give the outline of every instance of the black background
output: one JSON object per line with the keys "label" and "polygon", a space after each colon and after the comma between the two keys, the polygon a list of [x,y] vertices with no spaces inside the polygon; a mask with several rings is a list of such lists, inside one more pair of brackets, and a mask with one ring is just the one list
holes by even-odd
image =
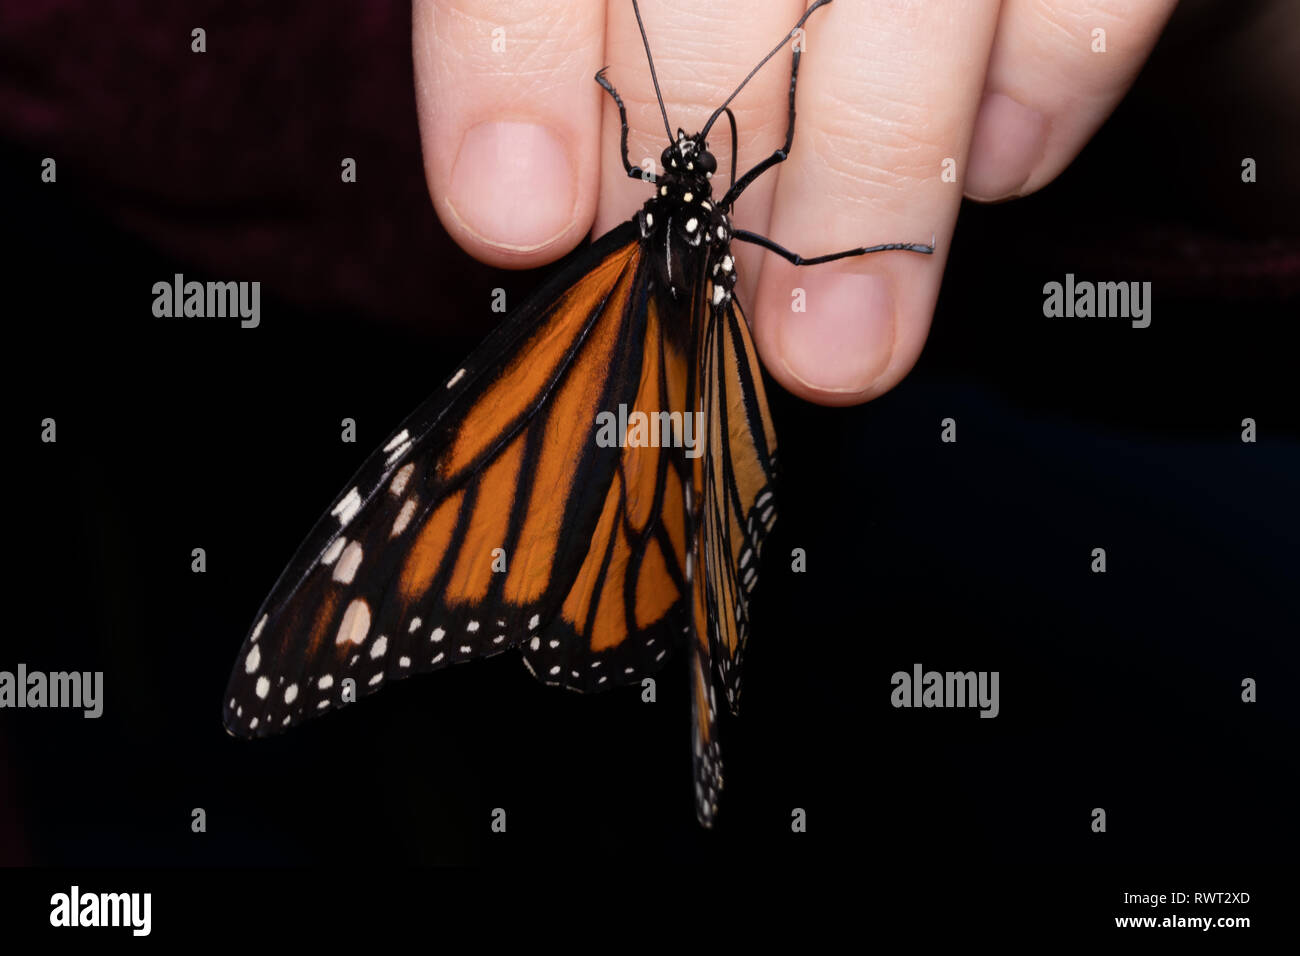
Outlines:
{"label": "black background", "polygon": [[[726,787],[716,830],[700,830],[691,805],[688,686],[681,655],[669,660],[650,705],[633,688],[585,698],[540,687],[512,654],[395,684],[372,701],[254,744],[224,734],[220,694],[251,617],[300,539],[372,447],[452,369],[482,332],[440,333],[450,302],[486,303],[497,285],[516,303],[552,269],[516,275],[475,266],[455,250],[427,264],[449,299],[428,301],[429,328],[378,321],[363,310],[302,308],[263,284],[262,324],[153,318],[151,285],[178,272],[203,280],[202,269],[120,227],[78,185],[41,185],[38,153],[11,143],[1,153],[10,266],[4,305],[10,382],[8,540],[11,617],[0,668],[104,670],[106,705],[99,721],[66,711],[6,711],[0,733],[7,807],[6,863],[78,867],[340,864],[515,863],[758,866],[785,873],[932,871],[974,880],[999,899],[1044,867],[1076,873],[1103,866],[1106,885],[1144,891],[1187,871],[1250,886],[1294,855],[1298,427],[1295,305],[1286,282],[1199,283],[1197,270],[1160,272],[1144,254],[1199,229],[1240,250],[1295,228],[1203,222],[1195,194],[1132,175],[1166,135],[1139,106],[1126,106],[1057,184],[1017,204],[963,208],[930,341],[914,373],[882,399],[850,410],[808,406],[769,384],[781,442],[780,520],[764,557],[740,717],[723,724]],[[920,662],[928,669],[1001,671],[1001,715],[890,708],[890,675]],[[1095,280],[1154,281],[1153,324],[1043,318],[1043,285],[1068,273]],[[333,172],[314,187],[317,204],[374,202],[373,175],[342,187]],[[1270,202],[1231,166],[1220,171],[1238,206]],[[382,157],[382,164],[418,177],[418,153]],[[39,443],[38,423],[57,418],[58,444]],[[339,442],[341,418],[358,420],[358,444]],[[489,831],[491,808],[508,810],[508,834]],[[193,547],[207,549],[208,573],[190,573]],[[1107,549],[1107,574],[1090,573],[1092,548]],[[1241,702],[1242,678],[1258,680],[1259,703]],[[957,419],[958,443],[939,442],[943,418]],[[1259,442],[1241,443],[1242,418],[1257,419]],[[808,833],[791,833],[792,808],[807,809]],[[1107,833],[1090,831],[1092,807],[1107,809]],[[806,549],[808,573],[791,573],[789,552]],[[192,808],[207,810],[207,833],[190,832]],[[1261,169],[1285,169],[1287,157],[1262,155]]]}

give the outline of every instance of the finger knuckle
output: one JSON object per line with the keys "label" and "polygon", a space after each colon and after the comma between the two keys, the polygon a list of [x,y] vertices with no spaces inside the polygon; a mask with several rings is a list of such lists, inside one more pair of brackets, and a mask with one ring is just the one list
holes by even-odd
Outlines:
{"label": "finger knuckle", "polygon": [[826,103],[824,118],[820,118],[807,139],[827,173],[830,186],[846,201],[865,196],[874,199],[910,188],[920,182],[932,180],[945,157],[953,155],[952,131],[956,127],[949,117],[893,91],[881,88],[868,95]]}

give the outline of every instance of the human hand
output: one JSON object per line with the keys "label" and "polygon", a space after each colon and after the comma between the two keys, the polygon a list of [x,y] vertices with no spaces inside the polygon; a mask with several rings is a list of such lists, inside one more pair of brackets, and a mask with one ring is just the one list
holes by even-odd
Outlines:
{"label": "human hand", "polygon": [[[848,405],[876,397],[896,385],[914,365],[925,343],[962,194],[986,201],[1025,195],[1049,183],[1066,168],[1128,90],[1177,1],[1171,0],[839,0],[813,14],[805,25],[794,142],[789,159],[755,181],[736,205],[735,221],[805,256],[886,242],[938,242],[933,258],[893,251],[802,268],[755,247],[736,243],[740,292],[763,362],[776,380],[796,394],[823,404]],[[660,156],[664,130],[630,0],[415,0],[413,39],[418,110],[427,179],[437,212],[451,236],[474,257],[504,268],[538,267],[570,251],[594,228],[598,235],[629,218],[650,195],[645,184],[627,178],[620,159],[618,112],[592,78],[603,65],[628,106],[631,162]],[[641,0],[641,10],[671,123],[693,133],[803,13],[804,0],[711,0],[705,5]],[[769,62],[732,104],[739,126],[739,176],[784,141],[791,56],[786,51]],[[731,169],[730,136],[724,120],[710,132],[721,186]],[[798,288],[805,311],[791,308]]]}

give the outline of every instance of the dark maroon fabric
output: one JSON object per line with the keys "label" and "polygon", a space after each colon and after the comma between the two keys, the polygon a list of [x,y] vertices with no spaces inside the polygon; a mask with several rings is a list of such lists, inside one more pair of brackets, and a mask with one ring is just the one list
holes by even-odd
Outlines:
{"label": "dark maroon fabric", "polygon": [[[35,157],[56,159],[60,187],[75,192],[115,222],[197,269],[227,278],[260,279],[274,294],[303,306],[430,321],[451,318],[452,309],[433,308],[440,290],[438,259],[459,256],[437,222],[424,183],[414,102],[409,4],[392,0],[361,2],[193,2],[174,4],[128,0],[18,0],[7,4],[0,33],[0,138]],[[340,181],[343,157],[358,161],[357,184]],[[191,30],[205,28],[207,53],[191,52]]]}

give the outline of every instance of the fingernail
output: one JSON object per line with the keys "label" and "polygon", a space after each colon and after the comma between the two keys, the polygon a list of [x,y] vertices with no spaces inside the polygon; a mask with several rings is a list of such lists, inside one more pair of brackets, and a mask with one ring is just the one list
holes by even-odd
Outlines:
{"label": "fingernail", "polygon": [[1048,131],[1048,120],[1040,113],[1001,93],[985,93],[977,119],[971,144],[965,191],[974,198],[989,201],[1016,196],[1025,185],[1044,155]]}
{"label": "fingernail", "polygon": [[447,201],[463,224],[482,241],[497,247],[522,252],[538,249],[560,237],[570,227],[575,205],[575,178],[568,151],[559,137],[546,126],[520,122],[487,122],[471,128],[465,135],[452,172]]}
{"label": "fingernail", "polygon": [[779,342],[782,357],[790,373],[809,387],[828,392],[860,392],[869,387],[887,368],[892,354],[894,339],[894,304],[888,280],[880,276],[846,273],[803,276],[802,297],[796,288],[791,297],[791,312],[779,325]]}

